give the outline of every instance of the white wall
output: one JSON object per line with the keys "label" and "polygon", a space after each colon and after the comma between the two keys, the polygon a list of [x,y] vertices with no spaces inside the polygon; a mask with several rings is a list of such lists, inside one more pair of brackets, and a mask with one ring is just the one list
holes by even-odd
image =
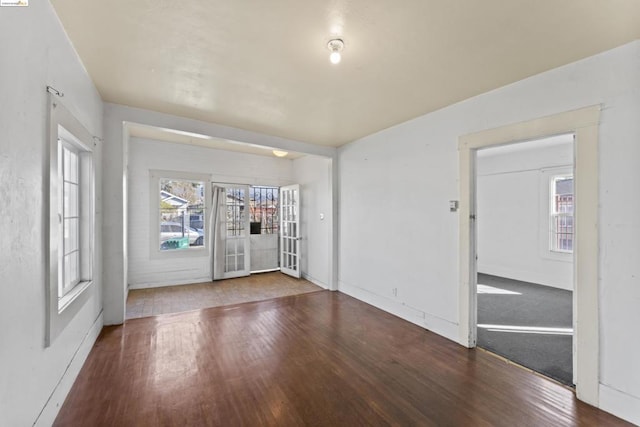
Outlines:
{"label": "white wall", "polygon": [[458,214],[448,212],[448,201],[459,197],[457,142],[462,135],[602,103],[600,131],[600,318],[601,338],[600,407],[640,424],[640,364],[636,362],[640,349],[636,328],[640,321],[640,262],[640,199],[634,185],[640,181],[640,170],[637,166],[640,152],[640,40],[630,44],[530,78],[462,102],[383,131],[342,147],[339,152],[340,194],[339,217],[340,239],[339,285],[341,290],[454,340],[458,340]]}
{"label": "white wall", "polygon": [[211,269],[208,250],[198,251],[199,256],[190,256],[183,251],[173,251],[171,259],[154,257],[150,245],[150,235],[153,225],[149,222],[151,205],[150,192],[150,170],[157,170],[204,174],[209,177],[209,182],[221,182],[254,185],[268,185],[279,186],[293,183],[293,173],[292,160],[213,149],[196,146],[135,138],[131,138],[129,145],[129,190],[128,213],[129,217],[128,244],[128,277],[130,288],[141,288],[202,282],[211,280]]}
{"label": "white wall", "polygon": [[477,184],[478,272],[569,290],[573,289],[573,255],[549,251],[549,181],[553,175],[564,173],[572,174],[573,168],[573,135],[565,135],[554,138],[483,150],[478,153],[477,166]]}
{"label": "white wall", "polygon": [[48,218],[48,207],[43,204],[43,176],[48,173],[48,160],[44,154],[48,134],[47,123],[48,109],[46,84],[65,92],[61,101],[93,135],[102,136],[102,101],[71,45],[49,2],[34,1],[27,7],[3,7],[0,13],[0,112],[0,218],[0,260],[0,402],[0,426],[51,425],[102,325],[101,276],[102,272],[101,251],[101,145],[95,147],[96,180],[96,257],[93,295],[49,348],[44,348],[45,332],[45,308],[44,225]]}
{"label": "white wall", "polygon": [[332,202],[331,159],[317,156],[306,156],[293,161],[293,173],[295,182],[300,184],[301,222],[301,270],[304,278],[325,288],[330,288],[331,233],[333,225]]}

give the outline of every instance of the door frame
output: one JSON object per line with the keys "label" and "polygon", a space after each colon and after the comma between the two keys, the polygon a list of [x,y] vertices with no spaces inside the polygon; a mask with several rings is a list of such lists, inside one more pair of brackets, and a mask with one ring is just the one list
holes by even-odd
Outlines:
{"label": "door frame", "polygon": [[601,105],[597,105],[465,135],[459,138],[459,174],[460,194],[459,217],[459,343],[469,348],[476,347],[477,331],[477,282],[476,171],[476,155],[478,149],[540,139],[551,136],[571,133],[575,135],[574,146],[575,242],[574,246],[573,303],[574,346],[573,353],[576,394],[579,399],[595,406],[599,404],[599,326],[598,265],[599,261],[598,206],[598,137]]}

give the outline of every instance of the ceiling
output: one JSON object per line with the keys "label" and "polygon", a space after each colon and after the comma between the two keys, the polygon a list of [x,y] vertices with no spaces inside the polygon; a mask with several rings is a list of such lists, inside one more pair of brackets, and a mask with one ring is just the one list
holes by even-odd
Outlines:
{"label": "ceiling", "polygon": [[[640,38],[640,0],[404,0],[400,2],[389,0],[204,0],[183,2],[172,0],[51,0],[71,40],[105,101],[211,122],[315,144],[338,146],[407,120],[479,94]],[[329,62],[328,39],[340,36],[345,42],[342,62],[336,66]]]}

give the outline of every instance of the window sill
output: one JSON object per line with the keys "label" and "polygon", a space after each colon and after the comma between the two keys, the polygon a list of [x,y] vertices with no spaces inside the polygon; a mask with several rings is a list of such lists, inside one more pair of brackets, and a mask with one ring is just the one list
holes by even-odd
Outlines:
{"label": "window sill", "polygon": [[58,299],[58,313],[61,313],[73,303],[93,282],[93,280],[87,280],[79,283],[70,291],[62,297]]}
{"label": "window sill", "polygon": [[187,249],[174,249],[162,250],[154,248],[151,253],[151,259],[170,259],[181,258],[200,257],[209,256],[209,251],[208,247],[204,247],[191,247]]}
{"label": "window sill", "polygon": [[552,250],[548,249],[544,249],[540,254],[543,259],[569,263],[573,262],[574,260],[573,252],[557,251]]}

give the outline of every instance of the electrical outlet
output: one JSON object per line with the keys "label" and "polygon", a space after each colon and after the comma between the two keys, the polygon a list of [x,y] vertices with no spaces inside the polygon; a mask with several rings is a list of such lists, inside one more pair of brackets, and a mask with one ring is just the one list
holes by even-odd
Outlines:
{"label": "electrical outlet", "polygon": [[398,290],[397,288],[393,288],[392,291],[393,296],[396,297],[398,296]]}

